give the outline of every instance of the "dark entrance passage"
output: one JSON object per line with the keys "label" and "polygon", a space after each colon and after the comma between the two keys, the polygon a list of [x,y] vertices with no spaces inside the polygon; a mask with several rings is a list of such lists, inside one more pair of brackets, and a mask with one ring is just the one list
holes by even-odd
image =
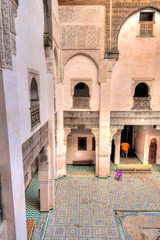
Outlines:
{"label": "dark entrance passage", "polygon": [[134,127],[130,125],[125,125],[123,131],[122,129],[121,138],[121,143],[125,142],[129,143],[130,146],[129,153],[130,156],[134,155]]}
{"label": "dark entrance passage", "polygon": [[113,163],[114,163],[115,153],[115,143],[113,138],[112,142],[111,155],[110,159],[112,162]]}

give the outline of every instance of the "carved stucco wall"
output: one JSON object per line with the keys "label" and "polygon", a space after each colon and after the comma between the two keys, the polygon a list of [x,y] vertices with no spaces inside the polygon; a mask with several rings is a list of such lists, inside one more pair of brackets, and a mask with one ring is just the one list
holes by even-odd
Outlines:
{"label": "carved stucco wall", "polygon": [[[111,20],[112,22],[110,30],[110,0],[88,0],[87,5],[101,5],[105,6],[106,11],[105,16],[105,58],[118,58],[119,53],[118,48],[118,35],[122,25],[127,18],[134,13],[139,10],[146,7],[152,7],[160,10],[160,1],[156,0],[140,0],[142,1],[137,0],[131,1],[133,0],[124,0],[126,1],[118,0],[112,0],[112,15]],[[86,2],[86,1],[82,0],[68,1],[70,0],[59,0],[59,3],[61,6],[66,5],[86,5]],[[111,40],[111,50],[110,47],[110,38]],[[72,8],[70,8],[70,11],[72,11]]]}
{"label": "carved stucco wall", "polygon": [[103,45],[103,38],[104,34],[103,31],[104,15],[105,17],[104,8],[102,7],[89,7],[83,6],[85,7],[74,7],[70,8],[66,7],[60,7],[60,17],[62,38],[61,40],[63,49],[90,49],[101,48]]}
{"label": "carved stucco wall", "polygon": [[74,7],[70,8],[66,7],[60,7],[60,11],[61,33],[62,38],[61,39],[62,50],[61,69],[61,78],[63,82],[63,75],[64,67],[68,60],[74,56],[79,54],[86,55],[92,59],[96,63],[98,70],[99,74],[98,75],[98,79],[100,79],[100,71],[102,63],[101,60],[103,58],[104,34],[105,11],[104,7],[96,6],[97,7],[87,6],[81,7]]}
{"label": "carved stucco wall", "polygon": [[158,9],[160,9],[160,2],[158,1],[149,1],[145,0],[139,1],[138,0],[134,1],[129,0],[125,1],[114,1],[116,0],[113,1],[112,10],[112,20],[111,39],[111,52],[110,49],[110,24],[109,26],[110,18],[110,10],[107,6],[106,8],[106,12],[105,39],[106,46],[105,55],[106,58],[118,58],[119,51],[118,50],[118,38],[119,32],[125,20],[130,16],[141,9],[147,7],[152,7]]}
{"label": "carved stucco wall", "polygon": [[1,0],[0,3],[0,54],[0,61],[1,67],[6,68],[12,69],[12,54],[16,54],[16,37],[15,20],[17,13],[18,1],[11,0],[13,1],[5,0]]}

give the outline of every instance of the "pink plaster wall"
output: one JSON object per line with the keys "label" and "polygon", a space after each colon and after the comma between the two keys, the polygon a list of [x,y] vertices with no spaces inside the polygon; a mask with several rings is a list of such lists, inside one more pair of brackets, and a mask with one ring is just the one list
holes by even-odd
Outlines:
{"label": "pink plaster wall", "polygon": [[111,95],[111,110],[131,110],[133,103],[133,98],[132,100],[133,92],[133,83],[134,79],[142,79],[142,81],[146,79],[154,79],[151,84],[152,85],[151,94],[152,95],[151,104],[152,110],[160,111],[160,94],[159,96],[160,88],[160,70],[159,66],[160,58],[160,14],[157,12],[155,12],[154,37],[139,37],[139,28],[140,30],[139,21],[139,12],[131,16],[123,25],[120,31],[119,36],[118,42],[119,52],[119,59],[116,63],[113,69],[112,78]]}
{"label": "pink plaster wall", "polygon": [[136,131],[135,146],[135,152],[138,158],[139,158],[142,163],[143,163],[144,159],[144,150],[145,138],[145,134],[142,128],[137,127]]}
{"label": "pink plaster wall", "polygon": [[[66,163],[68,164],[72,164],[72,161],[75,160],[94,160],[95,163],[95,151],[92,151],[92,137],[94,136],[88,135],[71,135],[73,136],[68,136],[67,143],[67,152]],[[78,137],[87,137],[87,150],[85,151],[79,151],[78,148]]]}
{"label": "pink plaster wall", "polygon": [[89,57],[82,55],[77,55],[69,60],[65,66],[64,69],[64,90],[65,88],[64,95],[64,100],[65,98],[64,105],[64,110],[70,110],[72,109],[72,105],[71,86],[71,79],[79,78],[84,79],[92,79],[92,94],[90,90],[90,93],[91,97],[90,102],[90,106],[91,110],[99,110],[99,85],[97,81],[97,68],[95,64]]}

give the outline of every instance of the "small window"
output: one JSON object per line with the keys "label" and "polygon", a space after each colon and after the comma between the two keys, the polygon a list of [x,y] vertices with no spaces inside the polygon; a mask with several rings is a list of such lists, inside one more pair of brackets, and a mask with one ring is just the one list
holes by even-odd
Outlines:
{"label": "small window", "polygon": [[141,12],[140,15],[140,21],[153,21],[154,16],[154,12]]}
{"label": "small window", "polygon": [[140,20],[139,18],[140,22],[139,22],[140,24],[140,36],[143,37],[153,37],[153,32],[154,16],[154,12],[141,12],[140,15]]}
{"label": "small window", "polygon": [[134,102],[133,107],[133,109],[150,109],[150,104],[151,98],[149,94],[149,89],[147,85],[144,83],[142,82],[140,83],[136,86],[135,91],[133,98]]}
{"label": "small window", "polygon": [[78,150],[81,151],[87,150],[87,138],[85,137],[79,137],[78,140]]}
{"label": "small window", "polygon": [[95,151],[95,137],[92,137],[92,151]]}
{"label": "small window", "polygon": [[35,78],[33,78],[31,82],[30,91],[30,104],[31,120],[31,127],[33,128],[36,124],[40,122],[40,115],[39,104],[38,89],[37,83]]}
{"label": "small window", "polygon": [[135,91],[134,97],[148,97],[148,86],[144,83],[142,83],[144,82],[140,83],[136,86]]}
{"label": "small window", "polygon": [[73,108],[89,108],[89,98],[90,100],[89,88],[85,83],[81,82],[77,84],[74,89],[73,102]]}

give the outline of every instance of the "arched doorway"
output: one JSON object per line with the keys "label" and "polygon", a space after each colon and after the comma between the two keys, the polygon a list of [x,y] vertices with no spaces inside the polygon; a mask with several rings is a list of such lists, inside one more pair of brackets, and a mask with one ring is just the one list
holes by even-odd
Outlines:
{"label": "arched doorway", "polygon": [[155,164],[156,163],[156,159],[157,145],[157,141],[154,137],[152,140],[151,138],[149,149],[149,156],[148,163],[151,164]]}

